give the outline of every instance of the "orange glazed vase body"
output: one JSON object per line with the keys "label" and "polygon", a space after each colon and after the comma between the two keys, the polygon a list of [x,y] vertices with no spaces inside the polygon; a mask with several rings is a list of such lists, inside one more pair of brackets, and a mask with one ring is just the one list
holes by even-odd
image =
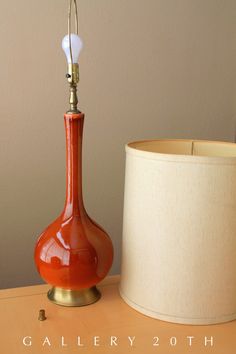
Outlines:
{"label": "orange glazed vase body", "polygon": [[51,224],[47,228],[40,236],[35,247],[35,261],[38,270],[42,278],[54,287],[48,293],[49,299],[58,304],[68,306],[80,306],[89,304],[95,302],[101,296],[95,286],[99,282],[106,276],[112,264],[113,258],[113,247],[110,239],[106,232],[88,216],[84,207],[82,195],[82,140],[84,116],[81,112],[77,114],[65,114],[66,145],[67,175],[66,200],[64,209],[60,216]]}

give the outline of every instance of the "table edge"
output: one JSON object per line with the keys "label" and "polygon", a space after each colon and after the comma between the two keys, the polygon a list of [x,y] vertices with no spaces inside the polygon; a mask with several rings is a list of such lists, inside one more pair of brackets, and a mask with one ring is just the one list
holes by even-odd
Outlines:
{"label": "table edge", "polygon": [[[30,286],[13,288],[5,289],[0,290],[0,300],[17,297],[29,296],[43,294],[47,292],[50,288],[50,285],[46,284],[43,284],[39,285],[32,285]],[[112,276],[108,276],[104,279],[98,284],[98,288],[105,286],[108,286],[113,285],[119,283],[120,277],[120,275],[110,275]]]}

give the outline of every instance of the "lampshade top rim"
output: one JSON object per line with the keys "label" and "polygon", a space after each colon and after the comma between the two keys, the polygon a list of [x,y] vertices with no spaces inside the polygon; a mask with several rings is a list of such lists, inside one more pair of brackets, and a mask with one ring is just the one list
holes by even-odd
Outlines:
{"label": "lampshade top rim", "polygon": [[209,163],[225,163],[236,164],[236,144],[234,143],[222,141],[197,140],[189,139],[156,139],[154,140],[144,140],[131,142],[126,145],[126,153],[135,155],[141,157],[150,159],[174,161]]}

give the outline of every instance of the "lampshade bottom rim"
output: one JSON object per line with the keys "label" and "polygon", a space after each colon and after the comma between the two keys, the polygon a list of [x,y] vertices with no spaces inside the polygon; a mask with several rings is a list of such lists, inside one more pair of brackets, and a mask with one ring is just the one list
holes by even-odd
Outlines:
{"label": "lampshade bottom rim", "polygon": [[157,312],[158,311],[148,309],[140,305],[139,305],[128,298],[123,292],[121,288],[119,288],[119,291],[122,298],[128,305],[140,313],[152,318],[163,321],[173,323],[187,325],[212,325],[229,322],[236,320],[236,312],[232,314],[228,315],[225,315],[212,318],[193,318],[183,317],[173,316],[169,314],[165,314]]}
{"label": "lampshade bottom rim", "polygon": [[86,306],[92,304],[96,302],[101,298],[101,294],[99,290],[98,290],[96,286],[92,286],[94,287],[79,290],[75,290],[65,289],[58,287],[53,287],[48,291],[47,296],[50,301],[56,304],[61,306],[72,307],[77,307]]}

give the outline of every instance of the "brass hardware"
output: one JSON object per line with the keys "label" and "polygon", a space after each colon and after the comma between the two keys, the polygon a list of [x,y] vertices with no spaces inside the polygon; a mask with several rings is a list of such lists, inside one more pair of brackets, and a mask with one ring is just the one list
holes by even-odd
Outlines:
{"label": "brass hardware", "polygon": [[70,85],[70,100],[69,98],[70,106],[70,110],[66,112],[69,114],[70,113],[74,114],[72,113],[79,113],[78,109],[77,108],[78,101],[77,94],[77,86],[75,85]]}
{"label": "brass hardware", "polygon": [[74,5],[75,17],[75,31],[78,36],[78,13],[76,0],[71,0],[69,0],[68,21],[68,32],[69,40],[70,54],[71,64],[68,64],[68,72],[66,75],[68,81],[70,85],[70,97],[69,101],[70,105],[70,110],[66,112],[69,113],[80,113],[80,112],[77,108],[78,101],[77,94],[77,85],[79,81],[79,67],[78,63],[73,63],[73,58],[71,40],[71,25],[72,5],[72,1],[73,1]]}
{"label": "brass hardware", "polygon": [[39,310],[39,314],[38,319],[39,321],[43,321],[46,320],[45,310],[44,309],[40,309],[42,310]]}
{"label": "brass hardware", "polygon": [[72,290],[55,287],[49,290],[48,295],[48,299],[56,304],[63,306],[69,306],[73,307],[78,306],[85,306],[93,303],[99,300],[101,296],[101,295],[98,289],[97,290],[96,286],[90,288],[78,290]]}
{"label": "brass hardware", "polygon": [[68,81],[70,84],[77,84],[79,81],[79,67],[78,63],[73,63],[75,64],[68,64],[68,71],[67,75]]}

